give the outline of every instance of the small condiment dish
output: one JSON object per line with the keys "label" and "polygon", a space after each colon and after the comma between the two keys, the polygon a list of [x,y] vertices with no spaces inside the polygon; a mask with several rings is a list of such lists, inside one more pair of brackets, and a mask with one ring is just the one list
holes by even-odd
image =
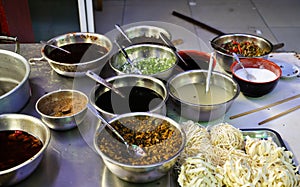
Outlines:
{"label": "small condiment dish", "polygon": [[36,110],[41,116],[41,120],[50,128],[54,130],[68,130],[73,128],[80,124],[84,120],[87,110],[88,97],[82,92],[75,90],[66,89],[54,91],[44,95],[37,101],[36,106]]}
{"label": "small condiment dish", "polygon": [[234,61],[230,68],[231,70],[233,79],[237,81],[240,87],[241,92],[246,96],[253,97],[260,97],[271,92],[276,86],[282,73],[281,68],[275,63],[271,61],[261,58],[250,58],[246,59],[240,59],[241,63],[244,65],[245,69],[255,76],[255,79],[251,80],[247,79],[244,71],[237,61]]}

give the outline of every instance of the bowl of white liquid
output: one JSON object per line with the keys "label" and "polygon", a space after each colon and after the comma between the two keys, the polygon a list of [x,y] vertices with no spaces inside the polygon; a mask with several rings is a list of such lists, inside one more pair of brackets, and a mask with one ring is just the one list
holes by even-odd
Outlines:
{"label": "bowl of white liquid", "polygon": [[225,74],[213,70],[210,81],[210,86],[208,92],[206,92],[206,79],[208,72],[207,70],[190,70],[175,75],[168,80],[167,84],[167,88],[175,111],[182,117],[196,121],[210,121],[215,120],[224,116],[231,106],[234,101],[238,96],[240,92],[239,86],[235,80]]}
{"label": "bowl of white liquid", "polygon": [[[237,81],[240,87],[241,92],[246,96],[253,97],[260,97],[271,92],[276,86],[282,73],[281,68],[275,63],[271,61],[265,59],[259,58],[250,58],[246,59],[241,59],[241,63],[244,65],[245,69],[244,69],[235,61],[231,66],[231,70],[233,79]],[[247,72],[255,76],[249,80],[247,77]]]}

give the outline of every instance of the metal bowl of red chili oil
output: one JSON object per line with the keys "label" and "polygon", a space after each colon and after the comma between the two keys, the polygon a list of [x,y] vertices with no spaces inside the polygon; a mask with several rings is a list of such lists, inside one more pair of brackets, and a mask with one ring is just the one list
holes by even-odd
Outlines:
{"label": "metal bowl of red chili oil", "polygon": [[[215,50],[216,54],[216,60],[225,71],[231,73],[230,66],[235,60],[232,55],[233,52],[240,55],[240,58],[266,58],[268,54],[272,52],[273,48],[273,44],[268,40],[260,36],[250,34],[236,33],[226,34],[215,37],[211,42],[211,47]],[[218,49],[216,46],[220,47],[228,52]]]}
{"label": "metal bowl of red chili oil", "polygon": [[50,139],[50,131],[46,125],[39,119],[35,117],[23,114],[2,114],[0,117],[0,148],[1,152],[0,157],[0,186],[10,186],[20,182],[29,176],[37,167],[40,163],[42,159],[44,153],[49,143]]}
{"label": "metal bowl of red chili oil", "polygon": [[114,127],[129,144],[134,144],[142,148],[145,153],[143,156],[132,155],[126,150],[126,145],[105,126],[100,126],[97,130],[94,137],[94,145],[97,152],[102,158],[108,169],[115,175],[123,180],[134,183],[144,183],[154,181],[168,174],[168,173],[176,163],[178,157],[184,148],[186,140],[185,134],[179,124],[170,118],[157,114],[146,112],[137,112],[133,113],[128,113],[120,115],[109,121],[110,125]]}

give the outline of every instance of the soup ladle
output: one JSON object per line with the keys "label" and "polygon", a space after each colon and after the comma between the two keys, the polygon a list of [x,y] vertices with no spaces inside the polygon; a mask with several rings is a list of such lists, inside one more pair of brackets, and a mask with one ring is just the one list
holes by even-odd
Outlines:
{"label": "soup ladle", "polygon": [[146,156],[146,152],[142,148],[137,145],[133,144],[129,144],[118,131],[105,120],[98,112],[93,106],[88,103],[87,106],[90,111],[99,119],[100,119],[102,123],[106,126],[126,145],[127,150],[129,154],[135,157],[139,157]]}
{"label": "soup ladle", "polygon": [[58,49],[66,53],[71,54],[71,52],[62,48],[49,43],[45,41],[40,41],[41,44],[50,46],[51,47]]}
{"label": "soup ladle", "polygon": [[90,70],[88,70],[85,74],[92,79],[97,82],[101,84],[114,92],[119,95],[123,98],[125,98],[125,95],[116,88],[110,83],[106,81],[101,77],[97,75],[97,74]]}

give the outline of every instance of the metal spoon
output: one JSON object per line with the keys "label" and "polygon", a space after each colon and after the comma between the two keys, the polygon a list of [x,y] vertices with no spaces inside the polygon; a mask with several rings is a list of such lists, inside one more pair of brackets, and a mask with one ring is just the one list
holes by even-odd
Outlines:
{"label": "metal spoon", "polygon": [[127,53],[124,49],[125,48],[122,48],[116,40],[114,41],[117,46],[127,61],[131,66],[133,71],[135,72],[133,73],[142,74],[142,72],[137,68],[136,68],[134,64],[129,57]]}
{"label": "metal spoon", "polygon": [[256,80],[256,77],[252,74],[250,74],[240,61],[239,58],[236,53],[232,53],[233,57],[236,59],[239,64],[243,69],[246,73],[246,78],[249,80]]}
{"label": "metal spoon", "polygon": [[210,55],[210,59],[209,64],[208,72],[206,80],[206,86],[205,93],[208,93],[209,91],[210,86],[210,82],[212,71],[213,67],[212,69],[213,63],[214,52],[213,51]]}
{"label": "metal spoon", "polygon": [[125,95],[117,89],[110,83],[106,81],[102,78],[92,71],[88,70],[85,74],[92,79],[106,87],[122,97],[123,99],[125,96]]}
{"label": "metal spoon", "polygon": [[41,44],[47,45],[60,50],[69,54],[71,54],[71,52],[62,48],[49,43],[44,41],[40,41]]}
{"label": "metal spoon", "polygon": [[125,32],[120,26],[121,25],[115,24],[115,28],[127,39],[129,43],[133,43],[132,42],[129,38]]}
{"label": "metal spoon", "polygon": [[133,144],[129,144],[116,129],[107,122],[98,112],[92,105],[88,104],[87,105],[88,109],[101,120],[104,124],[106,126],[116,135],[120,138],[122,142],[126,145],[128,153],[133,156],[138,157],[145,156],[147,155],[145,151],[140,147],[137,145]]}
{"label": "metal spoon", "polygon": [[177,49],[173,44],[167,37],[166,35],[161,32],[159,33],[161,38],[169,48],[171,48],[178,58],[187,66],[188,66],[188,64],[180,55],[177,50]]}

